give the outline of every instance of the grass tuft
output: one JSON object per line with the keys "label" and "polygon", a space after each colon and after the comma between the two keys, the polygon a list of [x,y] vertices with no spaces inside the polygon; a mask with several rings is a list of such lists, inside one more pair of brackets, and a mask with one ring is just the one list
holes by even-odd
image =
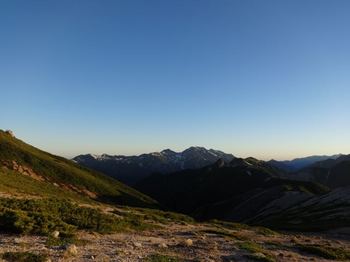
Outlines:
{"label": "grass tuft", "polygon": [[148,256],[145,261],[148,262],[182,262],[183,260],[179,258],[166,255],[158,254],[153,254],[149,256]]}
{"label": "grass tuft", "polygon": [[256,243],[248,241],[245,242],[239,243],[238,246],[239,248],[247,251],[252,254],[246,255],[251,258],[249,259],[254,259],[257,261],[264,261],[271,262],[276,261],[272,254],[268,251],[266,250],[260,245]]}

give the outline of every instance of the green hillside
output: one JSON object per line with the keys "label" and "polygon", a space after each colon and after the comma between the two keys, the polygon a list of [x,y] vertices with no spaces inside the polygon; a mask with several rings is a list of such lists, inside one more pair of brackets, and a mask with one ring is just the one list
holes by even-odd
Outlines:
{"label": "green hillside", "polygon": [[53,155],[33,147],[12,136],[10,133],[0,130],[0,193],[5,194],[23,194],[37,196],[77,199],[84,201],[92,200],[106,203],[145,207],[152,207],[158,205],[155,201],[133,189],[109,177],[80,166],[73,162],[64,158]]}

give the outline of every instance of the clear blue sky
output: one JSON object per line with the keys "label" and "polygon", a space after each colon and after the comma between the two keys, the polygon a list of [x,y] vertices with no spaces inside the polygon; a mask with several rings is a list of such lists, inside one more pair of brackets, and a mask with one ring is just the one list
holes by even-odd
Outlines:
{"label": "clear blue sky", "polygon": [[69,157],[82,153],[136,154],[169,148],[180,150],[192,145],[196,145],[219,149],[241,156],[253,156],[263,159],[282,159],[314,154],[350,153],[350,0],[291,0],[287,1],[251,0],[150,0],[136,1],[132,0],[30,1],[2,0],[0,4],[0,121],[2,129],[13,129],[18,137],[36,146],[54,153]]}

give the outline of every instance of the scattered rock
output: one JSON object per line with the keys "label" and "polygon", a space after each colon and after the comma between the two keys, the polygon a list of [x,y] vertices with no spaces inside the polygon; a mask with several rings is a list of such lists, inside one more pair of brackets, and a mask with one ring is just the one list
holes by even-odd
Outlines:
{"label": "scattered rock", "polygon": [[185,245],[190,246],[194,245],[193,244],[193,240],[192,239],[189,239],[185,240]]}
{"label": "scattered rock", "polygon": [[160,248],[167,248],[168,247],[167,244],[163,243],[161,243],[157,246]]}
{"label": "scattered rock", "polygon": [[14,238],[14,242],[17,244],[19,244],[23,242],[21,238]]}
{"label": "scattered rock", "polygon": [[12,130],[6,130],[5,132],[12,137],[16,137],[15,136]]}
{"label": "scattered rock", "polygon": [[253,256],[254,254],[254,258],[259,258],[263,259],[266,258],[266,255],[262,253],[254,253]]}
{"label": "scattered rock", "polygon": [[138,242],[133,242],[133,245],[136,247],[141,248],[142,246],[142,244]]}
{"label": "scattered rock", "polygon": [[292,237],[291,240],[292,243],[298,243],[299,241],[297,237]]}
{"label": "scattered rock", "polygon": [[52,232],[51,236],[54,238],[58,238],[60,234],[60,232],[56,230]]}
{"label": "scattered rock", "polygon": [[76,246],[77,245],[72,244],[71,245],[67,245],[66,248],[66,252],[71,255],[76,256],[78,254],[78,250]]}
{"label": "scattered rock", "polygon": [[16,171],[24,175],[32,177],[34,179],[41,181],[45,181],[44,177],[41,176],[36,173],[29,167],[20,165],[15,161],[2,160],[1,163],[4,166],[8,169]]}

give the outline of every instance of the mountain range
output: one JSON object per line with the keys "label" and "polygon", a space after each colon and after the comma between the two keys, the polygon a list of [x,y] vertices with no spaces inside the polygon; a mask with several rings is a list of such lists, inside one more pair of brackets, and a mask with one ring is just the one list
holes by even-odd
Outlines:
{"label": "mountain range", "polygon": [[310,181],[321,184],[333,189],[335,188],[342,187],[350,186],[350,155],[342,155],[337,158],[332,158],[325,160],[316,162],[310,165],[295,172],[287,173],[286,178],[303,181]]}
{"label": "mountain range", "polygon": [[[156,173],[168,174],[184,170],[201,168],[214,163],[220,159],[227,163],[236,158],[232,154],[226,153],[218,150],[210,149],[209,150],[203,147],[191,147],[181,152],[177,152],[167,149],[160,152],[147,153],[136,156],[112,155],[105,154],[99,155],[88,154],[75,156],[72,160],[81,165],[103,173],[120,181],[128,185],[133,186],[150,175]],[[306,169],[321,161],[331,162],[342,158],[342,154],[328,156],[324,155],[318,156],[318,155],[282,161],[270,160],[265,163],[279,170],[279,176],[294,180],[310,180],[310,169]]]}
{"label": "mountain range", "polygon": [[210,149],[208,150],[203,147],[191,147],[181,152],[175,152],[169,149],[164,150],[160,152],[155,152],[146,154],[142,154],[138,156],[108,155],[107,154],[97,155],[88,154],[84,155],[80,155],[73,158],[75,162],[86,167],[99,171],[120,181],[129,185],[133,185],[148,176],[154,173],[163,173],[165,174],[187,169],[193,169],[200,168],[213,163],[220,159],[226,161],[230,161],[235,157],[231,154],[227,154],[221,151]]}
{"label": "mountain range", "polygon": [[326,160],[331,159],[336,159],[343,155],[341,154],[338,154],[334,155],[329,155],[331,156],[325,155],[317,155],[298,158],[291,160],[286,160],[282,161],[272,160],[268,161],[269,164],[274,166],[282,170],[289,172],[297,171],[301,169],[311,165],[317,162]]}
{"label": "mountain range", "polygon": [[[139,176],[132,188],[110,177],[77,164],[77,160],[86,158],[81,156],[72,161],[45,152],[21,141],[8,132],[0,131],[0,168],[1,180],[0,189],[2,193],[20,196],[24,195],[32,197],[53,197],[88,203],[92,201],[106,204],[161,208],[188,214],[200,220],[217,219],[240,222],[277,228],[302,230],[306,228],[318,230],[346,225],[349,221],[345,216],[350,213],[350,201],[346,195],[350,195],[350,155],[332,156],[322,161],[315,162],[295,172],[287,172],[268,162],[259,160],[251,157],[244,159],[215,150],[198,147],[192,147],[179,153],[169,150],[132,157],[103,155],[99,156],[87,155],[100,163],[111,162],[123,163],[127,168],[136,166],[145,172],[143,176]],[[335,224],[336,219],[339,223]]]}
{"label": "mountain range", "polygon": [[[192,147],[179,154],[170,150],[133,157],[113,156],[89,156],[100,161],[119,161],[130,167],[129,159],[134,160],[133,165],[146,164],[150,161],[147,175],[139,178],[132,188],[107,175],[80,165],[74,161],[50,154],[19,140],[10,132],[0,131],[0,235],[3,240],[0,244],[0,256],[7,261],[33,261],[26,258],[35,256],[38,261],[45,261],[47,254],[54,257],[55,261],[68,256],[76,257],[78,261],[95,260],[102,261],[105,254],[114,261],[200,261],[205,261],[209,254],[214,261],[226,261],[234,256],[239,261],[250,261],[254,254],[254,261],[289,261],[291,251],[298,258],[308,261],[311,251],[317,262],[321,258],[350,260],[350,246],[343,238],[348,231],[350,223],[350,154],[315,162],[297,171],[289,172],[267,162],[250,157],[243,159],[218,151],[197,147]],[[8,242],[17,253],[7,254],[8,246]],[[335,237],[337,237],[337,246],[332,245]],[[304,231],[312,231],[312,237]],[[281,256],[287,250],[288,254]]]}

